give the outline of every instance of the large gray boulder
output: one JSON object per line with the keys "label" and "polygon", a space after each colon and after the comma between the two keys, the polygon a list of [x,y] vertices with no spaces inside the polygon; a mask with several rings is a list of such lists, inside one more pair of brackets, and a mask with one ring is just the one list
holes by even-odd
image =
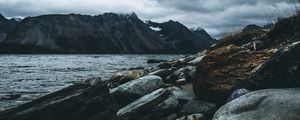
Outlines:
{"label": "large gray boulder", "polygon": [[240,97],[228,103],[220,108],[215,114],[213,118],[213,120],[299,120],[300,118],[300,88],[291,88],[287,89],[269,89],[251,92]]}
{"label": "large gray boulder", "polygon": [[110,92],[116,99],[119,105],[123,106],[128,104],[139,98],[156,90],[163,87],[164,85],[164,84],[161,77],[153,75],[148,75],[131,81],[119,86],[118,87],[111,90]]}

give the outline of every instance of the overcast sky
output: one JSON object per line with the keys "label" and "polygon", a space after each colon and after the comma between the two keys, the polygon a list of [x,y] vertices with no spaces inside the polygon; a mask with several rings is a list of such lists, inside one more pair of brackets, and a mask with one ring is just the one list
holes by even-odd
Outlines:
{"label": "overcast sky", "polygon": [[171,20],[175,20],[180,22],[190,28],[195,27],[203,27],[210,34],[215,37],[227,32],[233,32],[248,24],[254,24],[263,25],[272,22],[277,17],[281,16],[281,17],[293,14],[296,4],[289,2],[291,0],[0,0],[0,13],[7,17],[20,17],[35,16],[45,14],[65,14],[74,13],[94,15],[100,14],[105,12],[126,13],[134,12],[143,20],[150,20],[160,22]]}

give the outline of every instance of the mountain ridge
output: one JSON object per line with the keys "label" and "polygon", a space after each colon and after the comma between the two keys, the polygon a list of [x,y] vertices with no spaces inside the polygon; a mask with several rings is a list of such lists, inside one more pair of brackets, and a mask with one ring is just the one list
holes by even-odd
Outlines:
{"label": "mountain ridge", "polygon": [[35,46],[56,51],[62,51],[66,53],[195,53],[208,47],[206,44],[202,45],[201,40],[194,36],[191,31],[179,22],[171,21],[158,24],[165,26],[162,30],[166,35],[162,36],[141,20],[138,17],[135,13],[127,14],[104,13],[104,14],[94,15],[96,16],[76,14],[56,14],[44,15],[33,17],[27,17],[9,31],[3,43],[12,45],[13,44],[32,46]]}

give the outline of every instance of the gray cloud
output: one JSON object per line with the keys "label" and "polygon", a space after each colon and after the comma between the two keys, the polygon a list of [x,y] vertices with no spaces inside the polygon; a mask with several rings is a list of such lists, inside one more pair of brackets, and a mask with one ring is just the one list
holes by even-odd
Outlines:
{"label": "gray cloud", "polygon": [[189,27],[202,27],[208,31],[212,35],[216,37],[225,32],[233,32],[248,24],[256,24],[261,25],[269,23],[273,21],[278,17],[285,17],[291,15],[295,12],[295,8],[296,4],[287,0],[0,0],[0,13],[1,13],[8,17],[20,17],[35,16],[45,14],[62,14],[75,13],[95,15],[107,12],[125,13],[136,12],[142,20],[151,20],[161,22],[172,19],[173,20],[179,21]]}

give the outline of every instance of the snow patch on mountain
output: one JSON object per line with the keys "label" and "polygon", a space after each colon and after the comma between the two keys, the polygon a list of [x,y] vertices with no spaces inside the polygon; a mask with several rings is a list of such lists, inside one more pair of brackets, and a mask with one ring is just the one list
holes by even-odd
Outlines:
{"label": "snow patch on mountain", "polygon": [[149,28],[155,31],[157,31],[157,32],[162,30],[162,29],[158,27],[154,27],[150,26]]}

